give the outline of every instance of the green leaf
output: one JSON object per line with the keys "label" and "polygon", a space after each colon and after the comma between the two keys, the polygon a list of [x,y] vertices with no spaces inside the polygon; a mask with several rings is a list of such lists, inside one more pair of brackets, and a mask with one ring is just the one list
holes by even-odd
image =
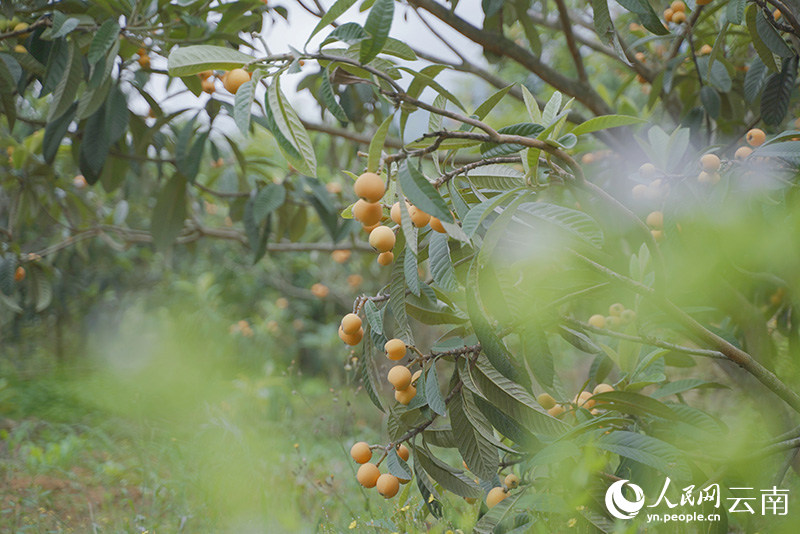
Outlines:
{"label": "green leaf", "polygon": [[759,57],[755,57],[751,63],[745,75],[743,88],[746,101],[750,103],[754,102],[758,97],[764,86],[766,79],[767,68],[763,62]]}
{"label": "green leaf", "polygon": [[778,68],[775,62],[773,54],[769,47],[764,43],[757,29],[757,22],[760,10],[755,4],[751,4],[746,8],[745,15],[746,24],[751,38],[751,43],[764,64],[770,71],[777,72]]}
{"label": "green leaf", "polygon": [[267,104],[272,112],[275,123],[282,134],[291,144],[302,158],[298,170],[310,176],[316,176],[316,156],[309,136],[301,121],[280,90],[280,78],[276,78],[274,83],[269,86],[267,93]]}
{"label": "green leaf", "polygon": [[411,344],[412,340],[409,328],[406,307],[406,289],[404,269],[405,258],[404,254],[397,254],[392,268],[391,279],[389,286],[389,294],[390,296],[388,306],[398,326],[398,330],[397,337],[403,339],[407,344]]}
{"label": "green leaf", "polygon": [[[480,150],[484,158],[494,157],[512,154],[524,149],[525,145],[508,143],[509,144],[499,144],[491,142],[485,142],[480,145]],[[499,134],[515,135],[534,138],[544,130],[544,127],[538,124],[526,123],[521,123],[504,127],[498,130]]]}
{"label": "green leaf", "polygon": [[575,210],[554,204],[543,202],[530,202],[521,205],[516,216],[531,226],[536,227],[534,219],[546,222],[581,240],[598,248],[602,246],[604,240],[602,231],[596,221],[581,211]]}
{"label": "green leaf", "polygon": [[446,405],[441,395],[439,383],[436,370],[435,359],[431,366],[425,374],[425,388],[426,398],[429,406],[434,413],[442,416],[446,415]]}
{"label": "green leaf", "polygon": [[412,478],[412,474],[411,470],[407,464],[398,454],[395,448],[393,446],[388,453],[386,459],[388,472],[397,477],[404,480],[409,480]]}
{"label": "green leaf", "polygon": [[42,145],[42,155],[47,163],[52,163],[57,153],[59,147],[75,115],[77,108],[77,103],[73,103],[67,111],[62,115],[46,125]]}
{"label": "green leaf", "polygon": [[429,476],[421,466],[415,454],[414,461],[414,471],[418,487],[423,501],[431,514],[436,518],[442,518],[442,506],[439,500],[439,496]]}
{"label": "green leaf", "polygon": [[369,144],[367,170],[369,172],[375,172],[379,169],[381,156],[390,125],[393,119],[393,115],[386,117],[376,131]]}
{"label": "green leaf", "polygon": [[705,85],[700,89],[700,98],[704,108],[711,118],[718,119],[721,107],[721,99],[718,93],[713,87]]}
{"label": "green leaf", "polygon": [[3,256],[0,256],[0,294],[11,295],[14,293],[15,285],[15,281],[14,279],[17,266],[17,258],[11,255],[7,255]]}
{"label": "green leaf", "polygon": [[256,223],[260,224],[264,222],[268,216],[274,212],[284,204],[286,197],[286,190],[281,184],[271,183],[259,190],[254,199],[253,208],[253,216]]}
{"label": "green leaf", "polygon": [[58,82],[53,93],[53,98],[50,104],[47,121],[50,122],[64,114],[74,102],[78,87],[83,77],[82,55],[76,43],[71,40],[69,48],[69,53],[67,61],[67,67],[65,72]]}
{"label": "green leaf", "polygon": [[240,68],[255,58],[232,48],[210,45],[194,45],[185,47],[173,48],[168,58],[168,70],[170,75],[180,77],[196,74],[208,70],[231,70],[235,68]]}
{"label": "green leaf", "polygon": [[478,120],[483,120],[506,95],[513,87],[515,84],[511,84],[495,92],[477,107],[473,114]]}
{"label": "green leaf", "polygon": [[647,0],[618,0],[618,3],[624,8],[637,16],[643,26],[656,35],[668,35],[669,31],[664,26],[660,18],[656,14],[651,5]]}
{"label": "green leaf", "polygon": [[783,58],[793,57],[794,53],[777,31],[767,19],[763,11],[759,9],[756,14],[755,21],[756,31],[766,46],[774,53]]}
{"label": "green leaf", "polygon": [[453,218],[444,200],[435,188],[428,180],[415,166],[404,160],[400,166],[397,179],[401,186],[403,193],[413,205],[430,215],[434,216],[445,222],[453,222]]}
{"label": "green leaf", "polygon": [[419,461],[420,466],[437,482],[445,489],[465,498],[469,497],[476,498],[482,495],[480,487],[461,470],[452,467],[430,454],[423,448],[417,447],[415,450],[415,461]]}
{"label": "green leaf", "polygon": [[681,379],[662,386],[652,393],[652,397],[656,398],[660,398],[678,394],[694,389],[721,388],[727,388],[727,386],[717,383],[695,378],[690,378],[686,379]]}
{"label": "green leaf", "polygon": [[394,14],[394,0],[376,0],[369,13],[365,22],[364,28],[371,36],[369,40],[362,41],[359,56],[359,61],[363,64],[369,63],[373,59],[380,53],[388,38],[392,23]]}
{"label": "green leaf", "polygon": [[369,37],[369,36],[359,23],[349,22],[341,25],[335,29],[326,37],[321,46],[323,46],[329,42],[338,41],[353,45]]}
{"label": "green leaf", "polygon": [[746,0],[730,0],[726,3],[725,12],[725,18],[729,23],[739,25],[743,24]]}
{"label": "green leaf", "polygon": [[470,470],[484,480],[490,480],[497,472],[499,462],[497,449],[491,444],[473,424],[465,412],[466,408],[463,398],[464,392],[460,391],[451,400],[448,411],[454,437],[460,454]]}
{"label": "green leaf", "polygon": [[51,28],[50,38],[55,39],[63,37],[75,30],[80,24],[80,20],[74,17],[70,17],[63,20],[59,20],[59,17],[54,17],[53,21],[53,25]]}
{"label": "green leaf", "polygon": [[421,293],[418,269],[418,261],[415,250],[412,249],[411,244],[415,239],[416,235],[406,236],[406,242],[407,246],[403,252],[404,256],[404,276],[407,287],[411,294],[419,297]]}
{"label": "green leaf", "polygon": [[241,132],[247,135],[249,131],[252,114],[252,105],[254,100],[256,89],[260,79],[260,74],[256,71],[251,79],[240,86],[234,98],[233,115],[234,120]]}
{"label": "green leaf", "polygon": [[525,175],[509,165],[492,164],[479,167],[465,173],[470,183],[482,190],[487,190],[506,191],[520,188],[526,186]]}
{"label": "green leaf", "polygon": [[592,0],[591,2],[593,14],[593,21],[595,30],[597,34],[603,42],[609,42],[609,36],[613,31],[614,26],[612,22],[608,5],[608,0]]}
{"label": "green leaf", "polygon": [[430,270],[435,283],[443,290],[449,292],[456,291],[459,286],[455,274],[450,255],[447,236],[436,232],[431,232],[428,250],[430,265]]}
{"label": "green leaf", "polygon": [[333,5],[320,19],[320,20],[310,34],[306,42],[306,45],[319,31],[333,22],[341,15],[357,2],[354,0],[337,0]]}
{"label": "green leaf", "polygon": [[544,331],[538,324],[529,321],[520,329],[520,337],[523,357],[528,367],[539,384],[549,390],[552,389],[555,373],[554,369],[553,356],[548,344],[546,335]]}
{"label": "green leaf", "polygon": [[607,115],[603,116],[595,117],[584,122],[572,129],[570,132],[577,136],[597,131],[623,126],[642,123],[646,121],[642,118],[623,115]]}
{"label": "green leaf", "polygon": [[732,81],[730,75],[724,65],[720,61],[710,62],[710,57],[699,57],[697,60],[701,75],[711,85],[719,91],[725,93],[731,90],[732,86]]}
{"label": "green leaf", "polygon": [[332,85],[330,81],[330,74],[329,69],[326,68],[321,75],[321,79],[320,96],[324,105],[338,121],[345,123],[349,121],[349,119],[345,111],[336,99]]}
{"label": "green leaf", "polygon": [[182,230],[186,216],[186,180],[181,174],[175,174],[167,183],[158,194],[150,226],[154,244],[158,250],[164,250],[170,247]]}
{"label": "green leaf", "polygon": [[653,468],[661,472],[675,477],[680,480],[688,480],[691,476],[691,472],[682,459],[680,451],[672,445],[658,439],[648,436],[627,431],[615,431],[608,434],[602,435],[593,443],[596,447],[633,460]]}
{"label": "green leaf", "polygon": [[788,110],[792,92],[797,75],[798,65],[798,56],[789,58],[785,58],[780,72],[770,75],[766,82],[761,99],[761,113],[763,121],[767,124],[773,126],[778,126],[783,120]]}
{"label": "green leaf", "polygon": [[532,122],[535,124],[541,124],[543,120],[542,114],[537,101],[524,84],[520,86],[523,94],[523,99]]}
{"label": "green leaf", "polygon": [[542,435],[548,437],[556,437],[562,434],[566,427],[565,423],[542,412],[538,402],[521,386],[506,378],[490,365],[488,359],[479,356],[472,374],[481,394],[499,410],[518,422],[527,430],[537,435]]}
{"label": "green leaf", "polygon": [[611,410],[637,415],[652,415],[674,421],[677,417],[673,410],[661,402],[656,400],[651,397],[628,391],[612,391],[610,392],[597,394],[593,398],[598,404],[602,403],[604,408]]}
{"label": "green leaf", "polygon": [[89,64],[93,65],[103,58],[117,40],[120,30],[118,23],[114,19],[109,19],[102,24],[95,34],[90,45],[87,57]]}
{"label": "green leaf", "polygon": [[86,121],[81,142],[79,156],[79,167],[90,186],[97,182],[110,149],[111,145],[106,119],[106,106],[102,106]]}
{"label": "green leaf", "polygon": [[382,404],[378,391],[380,380],[375,362],[373,357],[370,352],[365,351],[364,355],[359,359],[356,373],[368,396],[372,402],[381,412],[386,412]]}

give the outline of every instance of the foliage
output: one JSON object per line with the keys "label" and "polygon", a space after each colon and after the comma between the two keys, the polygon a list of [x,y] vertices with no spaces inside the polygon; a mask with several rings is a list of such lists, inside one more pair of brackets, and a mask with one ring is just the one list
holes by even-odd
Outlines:
{"label": "foliage", "polygon": [[[260,33],[267,17],[292,17],[285,8],[250,0],[217,4],[198,0],[173,3],[16,3],[2,7],[9,21],[1,38],[20,47],[0,53],[4,143],[9,155],[0,201],[4,209],[0,290],[9,314],[39,315],[49,309],[63,251],[100,236],[113,250],[145,242],[167,258],[199,240],[222,239],[247,249],[253,264],[279,252],[369,250],[339,181],[366,172],[378,173],[388,186],[380,207],[386,217],[398,202],[393,259],[376,293],[357,297],[352,310],[363,317],[363,341],[343,359],[377,408],[385,411],[388,442],[373,446],[388,471],[404,479],[414,471],[417,511],[441,517],[445,491],[471,500],[502,484],[497,473],[518,472],[523,484],[476,523],[479,533],[507,529],[616,531],[602,503],[608,480],[629,479],[655,494],[668,476],[680,488],[708,482],[782,485],[797,446],[797,327],[795,316],[798,259],[794,239],[800,224],[795,182],[800,164],[800,132],[787,123],[794,109],[800,29],[794,9],[776,2],[779,14],[770,14],[763,1],[670,6],[665,25],[648,2],[625,0],[616,5],[555,2],[555,14],[542,3],[483,1],[481,27],[461,15],[465,6],[433,0],[365,0],[366,22],[336,24],[356,2],[337,0],[330,8],[302,6],[320,18],[303,49],[271,54]],[[391,37],[395,11],[427,21],[432,17],[482,48],[489,68],[451,48],[461,62],[450,62]],[[410,403],[391,402],[381,377],[383,344],[394,337],[410,347],[406,366],[421,371]],[[452,92],[445,74],[456,70],[489,83],[497,90],[479,104]],[[320,124],[293,109],[286,79],[303,73],[297,89],[310,92],[320,105]],[[214,80],[235,67],[251,73],[234,95],[218,92]],[[726,517],[711,529],[758,529],[774,518]],[[428,115],[428,129],[406,144],[411,118]],[[747,393],[765,403],[764,387],[772,393],[761,414],[742,407]],[[164,91],[195,95],[175,109],[161,101]],[[418,211],[437,218],[444,232],[412,221]],[[412,450],[411,466],[398,459],[394,448],[404,441]],[[227,204],[227,220],[208,209],[210,198]],[[258,151],[268,132],[276,151]],[[557,407],[543,409],[541,393],[551,396]],[[591,395],[603,383],[614,391]],[[31,25],[17,30],[14,17]]]}

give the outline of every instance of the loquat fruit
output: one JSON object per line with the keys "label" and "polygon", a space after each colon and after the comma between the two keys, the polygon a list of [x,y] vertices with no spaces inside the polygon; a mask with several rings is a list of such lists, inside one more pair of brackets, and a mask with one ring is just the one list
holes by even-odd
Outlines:
{"label": "loquat fruit", "polygon": [[546,393],[543,393],[537,396],[537,401],[544,409],[548,410],[556,406],[556,402],[554,398],[550,394]]}
{"label": "loquat fruit", "polygon": [[360,198],[354,205],[352,209],[353,217],[365,226],[371,226],[379,223],[383,215],[383,209],[381,203],[370,203]]}
{"label": "loquat fruit", "polygon": [[636,318],[636,314],[634,310],[627,309],[623,311],[619,317],[622,324],[625,325],[632,323]]}
{"label": "loquat fruit", "polygon": [[411,383],[412,375],[409,369],[402,365],[396,365],[389,370],[387,377],[388,382],[393,385],[395,389],[399,391],[407,389]]}
{"label": "loquat fruit", "polygon": [[213,71],[209,70],[207,70],[199,73],[198,72],[198,76],[201,80],[205,80],[209,78],[213,75]]}
{"label": "loquat fruit", "polygon": [[226,73],[223,84],[225,89],[232,94],[236,94],[241,85],[251,80],[251,74],[245,70],[240,68],[236,68]]}
{"label": "loquat fruit", "polygon": [[645,163],[640,166],[638,171],[641,176],[645,178],[650,178],[654,176],[657,172],[657,168],[651,163]]}
{"label": "loquat fruit", "polygon": [[648,194],[648,187],[643,184],[638,184],[633,187],[631,191],[633,198],[637,200],[641,200],[646,198]]}
{"label": "loquat fruit", "polygon": [[424,212],[415,206],[411,206],[409,210],[409,214],[413,225],[418,228],[421,228],[427,225],[430,220],[430,215]]}
{"label": "loquat fruit", "polygon": [[671,3],[670,7],[673,11],[674,13],[681,12],[685,12],[686,10],[686,6],[684,2],[680,0],[676,0]]}
{"label": "loquat fruit", "polygon": [[386,252],[391,250],[394,246],[396,240],[394,232],[389,228],[385,226],[378,226],[371,231],[369,235],[369,243],[373,248],[379,252]]}
{"label": "loquat fruit", "polygon": [[311,290],[312,294],[318,298],[324,298],[328,296],[331,290],[325,285],[321,283],[316,283],[311,286]]}
{"label": "loquat fruit", "polygon": [[705,184],[717,184],[720,180],[720,173],[716,172],[701,171],[698,176],[698,182]]}
{"label": "loquat fruit", "polygon": [[714,172],[718,170],[721,166],[721,161],[719,157],[715,154],[704,154],[700,159],[700,164],[703,171],[710,172]]}
{"label": "loquat fruit", "polygon": [[646,224],[652,228],[657,229],[663,229],[663,213],[659,211],[654,211],[649,214],[646,218]]}
{"label": "loquat fruit", "polygon": [[592,394],[599,394],[614,391],[614,388],[610,385],[606,383],[599,383],[601,384],[597,384],[593,390]]}
{"label": "loquat fruit", "polygon": [[680,12],[675,12],[672,16],[671,21],[676,24],[681,24],[685,22],[686,20],[686,16],[685,12],[679,11]]}
{"label": "loquat fruit", "polygon": [[[402,214],[399,202],[395,202],[392,206],[390,210],[390,217],[392,221],[399,225],[401,224]],[[406,202],[406,208],[409,209],[409,204]]]}
{"label": "loquat fruit", "polygon": [[372,455],[372,451],[369,446],[366,442],[361,441],[356,443],[351,447],[350,454],[355,461],[360,464],[366,464],[371,459]]}
{"label": "loquat fruit", "polygon": [[404,461],[408,461],[410,456],[410,451],[406,445],[402,444],[400,444],[397,449],[398,456],[404,460]]}
{"label": "loquat fruit", "polygon": [[512,473],[507,475],[504,479],[504,485],[509,489],[514,489],[518,487],[519,483],[519,477]]}
{"label": "loquat fruit", "polygon": [[201,87],[202,91],[208,94],[212,94],[215,92],[216,88],[214,81],[210,79],[206,79],[201,81]]}
{"label": "loquat fruit", "polygon": [[599,314],[596,314],[591,316],[587,322],[591,326],[598,328],[604,328],[606,325],[606,321],[605,317]]}
{"label": "loquat fruit", "polygon": [[26,275],[26,271],[25,268],[21,266],[17,266],[14,275],[14,281],[17,282],[23,281]]}
{"label": "loquat fruit", "polygon": [[399,489],[399,479],[393,475],[386,473],[380,475],[376,482],[376,488],[379,494],[388,499],[395,496]]}
{"label": "loquat fruit", "polygon": [[397,361],[403,358],[406,354],[407,349],[404,341],[398,338],[394,338],[387,341],[384,347],[387,358],[394,361]]}
{"label": "loquat fruit", "polygon": [[386,251],[388,252],[383,252],[378,255],[377,262],[382,266],[386,266],[390,265],[393,261],[395,255],[390,251]]}
{"label": "loquat fruit", "polygon": [[607,316],[603,319],[605,319],[606,328],[611,329],[615,329],[619,327],[621,323],[621,321],[619,317],[610,315],[611,316]]}
{"label": "loquat fruit", "polygon": [[334,194],[338,194],[342,192],[342,187],[340,183],[336,182],[331,182],[327,184],[326,185],[326,189],[329,193]]}
{"label": "loquat fruit", "polygon": [[371,172],[365,172],[357,178],[353,186],[355,194],[360,198],[372,203],[378,202],[385,195],[385,186],[384,182],[378,174]]}
{"label": "loquat fruit", "polygon": [[735,159],[739,160],[743,160],[750,156],[753,152],[752,148],[746,146],[742,146],[737,149],[734,155]]}
{"label": "loquat fruit", "polygon": [[349,335],[344,333],[340,325],[338,330],[338,334],[341,340],[346,344],[350,346],[354,346],[361,342],[363,338],[364,333],[363,328],[360,328],[356,334]]}
{"label": "loquat fruit", "polygon": [[396,390],[394,395],[397,402],[404,405],[408,405],[413,399],[416,395],[416,388],[413,386],[409,386],[403,390]]}
{"label": "loquat fruit", "polygon": [[347,277],[347,282],[349,287],[353,289],[358,289],[363,282],[363,276],[358,274],[352,274]]}
{"label": "loquat fruit", "polygon": [[655,229],[650,231],[655,241],[658,242],[662,241],[664,237],[663,232],[662,230],[655,230]]}
{"label": "loquat fruit", "polygon": [[596,402],[591,399],[592,393],[588,391],[582,391],[573,399],[573,403],[580,407],[586,408],[587,410],[592,408]]}
{"label": "loquat fruit", "polygon": [[504,488],[500,487],[493,487],[488,493],[486,498],[486,502],[487,506],[491,509],[498,504],[503,500],[509,496],[508,492]]}
{"label": "loquat fruit", "polygon": [[416,386],[416,383],[422,374],[422,370],[418,370],[413,373],[411,381],[411,384]]}
{"label": "loquat fruit", "polygon": [[[14,52],[23,54],[27,53],[27,49],[22,45],[18,44],[14,46]],[[148,68],[149,66],[149,58],[148,60]]]}
{"label": "loquat fruit", "polygon": [[337,250],[334,250],[331,254],[332,259],[337,263],[342,264],[349,260],[351,255],[351,251],[346,249],[341,249]]}
{"label": "loquat fruit", "polygon": [[356,477],[359,483],[366,488],[371,488],[375,487],[378,480],[381,475],[379,468],[374,463],[364,463],[358,469]]}
{"label": "loquat fruit", "polygon": [[746,135],[746,140],[749,145],[753,147],[759,147],[764,143],[766,139],[766,135],[764,131],[757,128],[755,128],[748,131]]}
{"label": "loquat fruit", "polygon": [[362,327],[362,320],[357,314],[353,313],[349,313],[342,318],[341,325],[342,331],[347,335],[352,335],[357,333]]}
{"label": "loquat fruit", "polygon": [[613,316],[620,316],[625,309],[623,305],[620,303],[615,303],[609,306],[609,314]]}
{"label": "loquat fruit", "polygon": [[439,233],[447,233],[440,219],[436,218],[438,217],[431,216],[429,223],[431,229]]}
{"label": "loquat fruit", "polygon": [[558,417],[564,413],[565,413],[565,410],[563,406],[557,404],[551,408],[547,410],[548,414],[554,417]]}
{"label": "loquat fruit", "polygon": [[674,14],[674,11],[670,8],[666,8],[663,13],[663,17],[666,22],[672,22]]}
{"label": "loquat fruit", "polygon": [[150,64],[151,62],[149,56],[145,55],[139,57],[137,61],[142,69],[148,69],[150,68]]}
{"label": "loquat fruit", "polygon": [[713,51],[713,47],[711,45],[707,44],[703,44],[699,50],[698,51],[698,55],[709,55]]}

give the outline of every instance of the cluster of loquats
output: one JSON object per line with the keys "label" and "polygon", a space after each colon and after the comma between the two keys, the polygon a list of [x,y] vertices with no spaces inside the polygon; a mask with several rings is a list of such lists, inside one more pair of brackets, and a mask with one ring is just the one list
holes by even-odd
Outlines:
{"label": "cluster of loquats", "polygon": [[558,403],[553,396],[547,393],[543,393],[537,396],[537,402],[546,410],[548,414],[554,417],[559,417],[564,414],[581,408],[590,411],[591,415],[596,415],[600,414],[598,406],[603,402],[593,398],[597,395],[614,391],[613,386],[605,383],[601,383],[596,385],[592,391],[582,391],[575,396],[571,402],[566,402]]}
{"label": "cluster of loquats", "polygon": [[[391,447],[371,446],[364,441],[355,443],[351,448],[350,454],[354,461],[360,465],[356,475],[357,481],[364,487],[370,489],[375,487],[379,494],[388,499],[393,497],[398,493],[400,484],[408,484],[411,479],[402,479],[390,473],[381,473],[380,464],[386,457]],[[410,451],[406,445],[400,443],[396,448],[397,455],[405,462],[409,461]],[[372,463],[373,449],[382,449],[384,453],[377,463]]]}
{"label": "cluster of loquats", "polygon": [[498,486],[491,489],[488,493],[485,501],[488,508],[492,508],[509,496],[509,491],[517,488],[520,484],[519,478],[516,474],[510,473],[504,477],[502,486]]}
{"label": "cluster of loquats", "polygon": [[666,23],[683,24],[686,20],[686,4],[680,0],[676,0],[671,3],[669,7],[664,10],[663,15],[664,20]]}
{"label": "cluster of loquats", "polygon": [[240,320],[236,323],[232,324],[229,328],[229,334],[240,334],[245,337],[253,337],[254,333],[248,321],[244,320]]}
{"label": "cluster of loquats", "polygon": [[587,322],[591,327],[602,329],[607,328],[612,330],[632,323],[636,318],[636,314],[634,310],[626,309],[622,303],[614,303],[609,306],[609,315],[605,316],[601,314],[595,314],[590,317]]}
{"label": "cluster of loquats", "polygon": [[[240,87],[245,83],[251,79],[251,73],[241,68],[237,68],[226,72],[219,78],[222,82],[225,89],[232,94],[236,94]],[[215,78],[217,77],[214,71],[208,70],[197,74],[201,81],[201,87],[202,91],[208,94],[213,94],[216,90]]]}
{"label": "cluster of loquats", "polygon": [[354,346],[361,342],[363,338],[364,332],[361,319],[356,313],[349,313],[343,317],[338,332],[340,338],[346,345]]}
{"label": "cluster of loquats", "polygon": [[138,58],[137,60],[141,68],[146,70],[150,69],[151,60],[145,48],[139,48],[137,52]]}

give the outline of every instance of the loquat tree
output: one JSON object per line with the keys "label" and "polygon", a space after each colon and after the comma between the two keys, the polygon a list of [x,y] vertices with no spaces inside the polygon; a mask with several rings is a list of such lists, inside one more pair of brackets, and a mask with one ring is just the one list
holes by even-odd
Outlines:
{"label": "loquat tree", "polygon": [[[476,503],[476,530],[617,532],[636,527],[612,516],[603,498],[612,482],[633,481],[654,497],[672,480],[671,499],[687,488],[718,487],[718,501],[697,501],[698,510],[719,515],[705,531],[791,529],[797,520],[728,513],[723,505],[733,487],[797,485],[788,475],[800,444],[798,380],[798,269],[800,132],[794,124],[800,11],[781,0],[672,2],[660,18],[649,0],[540,1],[364,0],[364,24],[346,19],[356,0],[286,2],[318,18],[303,47],[273,54],[264,21],[292,16],[287,7],[259,1],[27,2],[3,3],[0,142],[9,154],[0,180],[1,290],[7,314],[46,310],[60,252],[98,237],[119,248],[142,243],[169,252],[205,238],[239,242],[257,263],[269,252],[335,251],[343,263],[349,251],[376,252],[381,291],[358,297],[338,328],[345,358],[366,394],[386,419],[385,443],[352,445],[358,482],[385,497],[414,502],[418,514],[446,518],[446,491]],[[294,75],[319,104],[318,123],[294,110],[281,85]],[[413,19],[441,44],[440,53],[391,36],[401,15]],[[264,161],[243,150],[248,140],[263,141],[267,132],[286,161]],[[492,92],[481,101],[450,88],[455,79]],[[220,225],[202,206],[212,200],[227,206],[229,223]],[[482,48],[482,57],[462,51],[463,42]],[[320,282],[310,289],[323,299],[331,290]],[[427,126],[419,135],[409,133],[420,116]]]}

